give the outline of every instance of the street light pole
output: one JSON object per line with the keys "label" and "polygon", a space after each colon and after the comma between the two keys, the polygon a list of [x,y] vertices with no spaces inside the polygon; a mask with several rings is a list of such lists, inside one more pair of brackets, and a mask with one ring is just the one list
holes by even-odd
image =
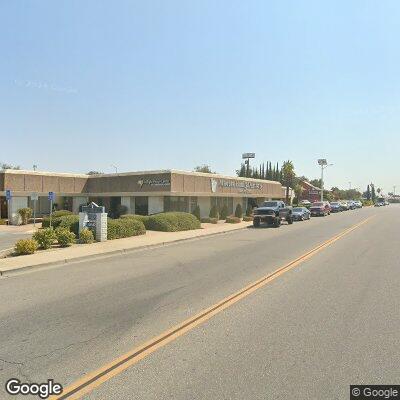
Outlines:
{"label": "street light pole", "polygon": [[324,185],[324,169],[328,167],[328,166],[332,166],[334,164],[328,164],[326,159],[318,159],[318,163],[321,167],[321,202],[323,201]]}

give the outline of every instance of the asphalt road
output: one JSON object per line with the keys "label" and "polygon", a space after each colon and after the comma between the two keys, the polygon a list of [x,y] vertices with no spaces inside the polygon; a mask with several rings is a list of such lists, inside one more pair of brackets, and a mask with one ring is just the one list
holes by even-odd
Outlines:
{"label": "asphalt road", "polygon": [[21,239],[27,238],[32,236],[32,234],[21,233],[19,233],[0,232],[0,252],[13,248],[16,242]]}
{"label": "asphalt road", "polygon": [[[22,381],[41,382],[51,378],[67,386],[87,373],[103,366],[126,352],[311,250],[320,244],[371,216],[376,216],[298,265],[199,325],[187,328],[187,332],[97,387],[84,397],[92,399],[348,399],[349,384],[399,384],[400,356],[400,271],[398,246],[399,208],[393,205],[385,208],[356,210],[279,228],[247,229],[227,234],[89,262],[84,262],[0,279],[0,391],[9,377],[19,377]],[[5,392],[0,392],[0,398],[8,398]]]}

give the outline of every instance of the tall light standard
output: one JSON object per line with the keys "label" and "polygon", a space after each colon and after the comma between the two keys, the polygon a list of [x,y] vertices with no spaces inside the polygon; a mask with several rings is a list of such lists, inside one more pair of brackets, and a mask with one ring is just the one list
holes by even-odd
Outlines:
{"label": "tall light standard", "polygon": [[115,169],[115,173],[119,173],[118,172],[117,166],[113,165],[110,165]]}
{"label": "tall light standard", "polygon": [[246,171],[246,177],[249,177],[249,170],[250,160],[251,158],[255,158],[255,153],[243,153],[242,155],[242,159],[245,159]]}
{"label": "tall light standard", "polygon": [[323,201],[324,183],[324,168],[325,170],[328,166],[332,166],[334,164],[328,164],[326,159],[318,159],[318,163],[321,167],[321,202]]}

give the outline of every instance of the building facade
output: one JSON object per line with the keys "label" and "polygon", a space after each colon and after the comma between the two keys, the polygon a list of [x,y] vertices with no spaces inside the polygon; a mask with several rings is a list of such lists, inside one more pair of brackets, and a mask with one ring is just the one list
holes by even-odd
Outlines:
{"label": "building facade", "polygon": [[[285,189],[279,182],[227,176],[222,175],[171,170],[147,171],[124,173],[91,175],[38,172],[18,170],[0,171],[0,192],[1,218],[8,218],[13,223],[17,223],[18,217],[17,210],[24,207],[35,208],[37,216],[48,215],[50,210],[49,192],[54,192],[56,196],[54,203],[56,209],[66,209],[78,214],[80,206],[92,201],[105,207],[108,213],[114,215],[122,210],[126,213],[146,215],[169,211],[180,211],[191,212],[199,205],[202,217],[209,215],[210,208],[214,205],[218,206],[227,205],[229,213],[233,213],[239,202],[245,211],[248,204],[255,206],[268,199],[285,199]],[[6,190],[12,190],[12,199],[8,203],[5,198]],[[38,195],[38,201],[33,201],[34,197]]]}
{"label": "building facade", "polygon": [[302,192],[299,200],[307,200],[311,202],[311,203],[320,201],[321,199],[321,188],[319,188],[306,181],[301,181],[299,183],[303,190]]}

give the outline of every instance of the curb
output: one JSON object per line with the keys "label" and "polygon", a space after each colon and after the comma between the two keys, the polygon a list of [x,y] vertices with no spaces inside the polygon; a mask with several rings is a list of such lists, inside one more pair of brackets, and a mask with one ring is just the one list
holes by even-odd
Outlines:
{"label": "curb", "polygon": [[175,244],[181,242],[185,242],[198,240],[224,234],[228,234],[247,229],[251,225],[227,231],[217,232],[195,237],[178,239],[170,241],[157,243],[155,244],[144,245],[137,247],[126,248],[118,250],[113,250],[105,253],[101,253],[59,260],[46,263],[31,265],[8,269],[0,269],[0,277],[10,276],[32,270],[61,266],[67,264],[72,264],[81,262],[89,259],[94,260],[109,258],[117,255],[128,254],[137,251],[167,246],[171,244]]}

